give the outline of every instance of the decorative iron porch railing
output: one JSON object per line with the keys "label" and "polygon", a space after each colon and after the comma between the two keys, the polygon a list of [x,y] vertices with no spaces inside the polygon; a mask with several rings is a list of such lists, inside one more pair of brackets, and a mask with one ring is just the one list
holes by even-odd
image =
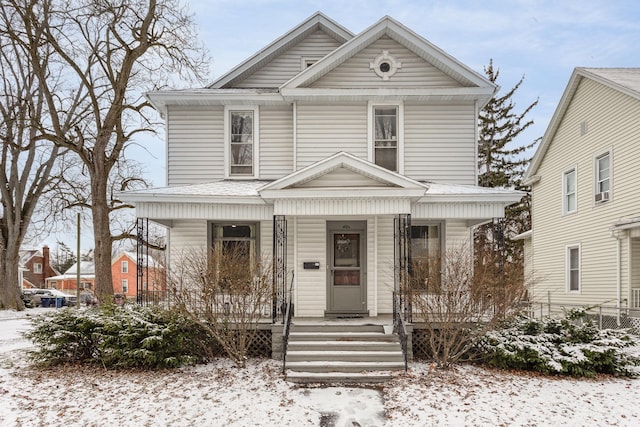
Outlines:
{"label": "decorative iron porch railing", "polygon": [[412,312],[409,279],[411,272],[411,214],[399,214],[394,220],[394,291],[397,296],[399,308],[401,310],[398,314],[403,317],[404,322],[412,322]]}
{"label": "decorative iron porch railing", "polygon": [[277,323],[281,318],[284,323],[287,298],[286,292],[287,266],[286,260],[287,242],[287,222],[285,216],[281,215],[275,215],[273,221],[273,296],[272,319],[273,323]]}

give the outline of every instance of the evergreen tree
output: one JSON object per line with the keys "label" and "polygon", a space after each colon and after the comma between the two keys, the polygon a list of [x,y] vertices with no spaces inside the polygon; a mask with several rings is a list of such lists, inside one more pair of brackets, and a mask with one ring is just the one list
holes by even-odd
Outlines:
{"label": "evergreen tree", "polygon": [[[479,113],[480,134],[478,152],[478,180],[480,186],[507,188],[525,191],[530,190],[521,182],[530,158],[526,156],[539,140],[520,145],[516,140],[521,133],[535,123],[526,117],[539,101],[534,101],[521,112],[517,112],[512,98],[524,80],[524,75],[510,90],[494,96]],[[519,203],[506,208],[504,218],[495,219],[492,223],[477,227],[474,245],[476,257],[476,268],[497,268],[495,277],[499,277],[504,268],[504,262],[509,262],[522,268],[523,262],[522,242],[514,242],[509,238],[530,229],[530,195],[526,194]],[[487,77],[492,83],[497,83],[500,73],[491,60],[484,70]]]}

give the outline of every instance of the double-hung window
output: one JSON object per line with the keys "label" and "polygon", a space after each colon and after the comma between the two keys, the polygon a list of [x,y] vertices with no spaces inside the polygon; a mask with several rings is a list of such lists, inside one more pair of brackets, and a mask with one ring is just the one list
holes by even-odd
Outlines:
{"label": "double-hung window", "polygon": [[121,283],[122,287],[122,293],[124,294],[128,293],[128,279],[122,279]]}
{"label": "double-hung window", "polygon": [[440,289],[441,271],[441,259],[443,239],[442,238],[442,228],[440,223],[411,224],[411,252],[412,282],[415,289],[426,291],[428,293],[439,293]]}
{"label": "double-hung window", "polygon": [[42,272],[42,264],[40,263],[34,263],[33,266],[33,273],[37,274],[41,274]]}
{"label": "double-hung window", "polygon": [[577,208],[577,199],[576,176],[576,168],[573,168],[563,173],[563,212],[564,214],[575,212]]}
{"label": "double-hung window", "polygon": [[392,171],[399,171],[399,156],[400,128],[399,124],[400,108],[396,105],[381,105],[372,107],[373,121],[372,127],[373,143],[373,162],[378,165]]}
{"label": "double-hung window", "polygon": [[121,262],[121,272],[124,273],[128,273],[128,260],[127,262],[126,260]]}
{"label": "double-hung window", "polygon": [[227,176],[232,177],[255,177],[257,174],[258,132],[258,108],[235,108],[227,107],[225,117],[226,137],[227,141],[225,151],[225,155],[227,163]]}
{"label": "double-hung window", "polygon": [[609,200],[611,185],[611,168],[610,153],[608,152],[601,155],[596,158],[596,202],[604,202]]}
{"label": "double-hung window", "polygon": [[580,257],[580,245],[573,245],[567,246],[566,253],[566,272],[567,290],[570,292],[579,292],[581,288],[580,279],[580,272],[581,266]]}

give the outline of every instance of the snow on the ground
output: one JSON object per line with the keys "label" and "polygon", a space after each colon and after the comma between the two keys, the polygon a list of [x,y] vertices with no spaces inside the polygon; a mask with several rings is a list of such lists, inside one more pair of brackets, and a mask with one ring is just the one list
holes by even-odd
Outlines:
{"label": "snow on the ground", "polygon": [[236,369],[229,360],[220,359],[206,365],[159,371],[110,371],[95,367],[67,366],[42,370],[29,365],[24,351],[30,346],[17,331],[28,327],[28,320],[5,320],[0,314],[0,426],[262,426],[494,426],[549,426],[554,425],[639,426],[640,420],[637,398],[640,393],[640,379],[601,377],[594,379],[573,379],[494,370],[471,366],[463,366],[450,370],[438,370],[426,363],[413,363],[408,374],[400,373],[390,383],[378,388],[324,387],[300,387],[286,382],[282,376],[280,362],[272,360],[251,360],[245,370]]}

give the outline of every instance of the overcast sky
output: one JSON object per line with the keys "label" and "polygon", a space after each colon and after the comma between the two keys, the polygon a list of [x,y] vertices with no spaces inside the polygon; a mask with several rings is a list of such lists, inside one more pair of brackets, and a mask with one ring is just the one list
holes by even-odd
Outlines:
{"label": "overcast sky", "polygon": [[[318,11],[323,13],[356,34],[388,15],[397,20],[471,68],[481,73],[491,57],[500,72],[499,85],[508,90],[524,75],[525,80],[515,98],[516,110],[520,111],[538,98],[540,104],[528,115],[536,123],[526,134],[521,135],[520,145],[524,145],[543,135],[574,67],[640,67],[640,0],[482,0],[445,0],[439,1],[415,0],[192,0],[187,2],[199,28],[199,36],[209,50],[213,61],[211,81],[225,73]],[[156,187],[166,185],[166,163],[164,142],[159,139],[146,139],[139,142],[147,149],[140,156],[148,177]],[[54,245],[55,237],[46,240]]]}

